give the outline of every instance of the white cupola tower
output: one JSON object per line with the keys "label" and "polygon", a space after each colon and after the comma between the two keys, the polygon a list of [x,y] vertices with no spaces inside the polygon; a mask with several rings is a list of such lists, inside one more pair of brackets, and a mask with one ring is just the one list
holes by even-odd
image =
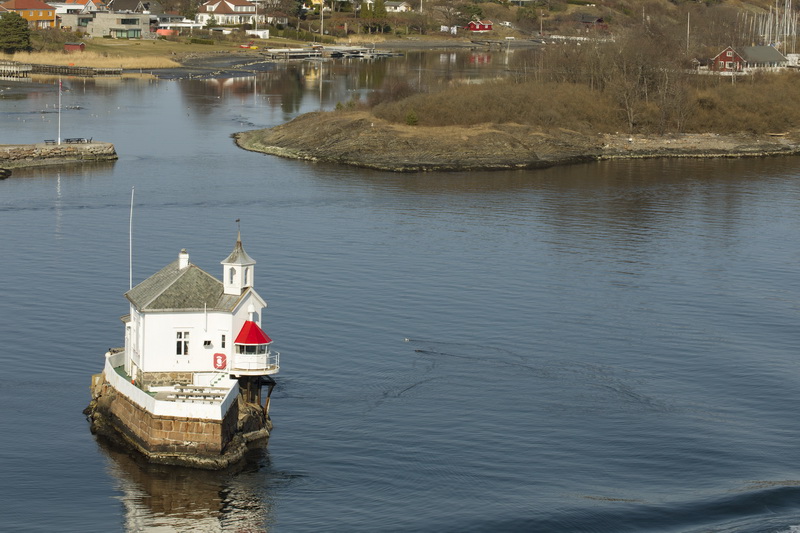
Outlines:
{"label": "white cupola tower", "polygon": [[232,252],[226,259],[221,262],[223,266],[223,274],[224,294],[235,295],[240,295],[245,288],[253,287],[254,283],[254,266],[256,262],[243,250],[241,239],[241,235],[239,231],[235,246]]}

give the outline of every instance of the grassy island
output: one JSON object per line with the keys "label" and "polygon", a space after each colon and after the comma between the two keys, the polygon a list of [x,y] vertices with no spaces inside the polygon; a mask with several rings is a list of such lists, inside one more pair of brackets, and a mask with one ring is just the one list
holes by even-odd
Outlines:
{"label": "grassy island", "polygon": [[545,46],[525,54],[515,55],[505,78],[480,84],[431,84],[423,86],[401,78],[390,79],[366,101],[342,102],[335,111],[300,117],[291,122],[272,129],[237,134],[236,141],[243,148],[283,156],[399,171],[536,168],[564,163],[626,157],[735,157],[798,153],[800,110],[794,103],[800,96],[800,73],[797,69],[755,70],[735,75],[724,75],[700,68],[675,36],[675,29],[645,24],[623,31],[613,40],[574,41]]}

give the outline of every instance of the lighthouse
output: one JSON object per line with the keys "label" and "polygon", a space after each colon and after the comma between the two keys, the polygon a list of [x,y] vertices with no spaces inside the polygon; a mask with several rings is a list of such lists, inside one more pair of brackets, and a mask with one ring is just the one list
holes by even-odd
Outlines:
{"label": "lighthouse", "polygon": [[[269,416],[269,397],[275,383],[271,377],[279,371],[279,353],[271,350],[272,340],[263,329],[263,312],[268,305],[255,289],[255,261],[245,252],[239,231],[232,251],[222,262],[222,281],[192,263],[188,251],[182,248],[176,259],[125,293],[130,313],[122,318],[125,327],[125,347],[109,351],[103,373],[95,377],[92,418],[110,424],[93,424],[93,428],[111,426],[130,444],[156,462],[174,462],[178,464],[220,464],[229,462],[232,444],[267,436],[271,427]],[[266,401],[261,397],[264,384],[268,386]],[[184,463],[175,457],[182,457],[189,462]]]}

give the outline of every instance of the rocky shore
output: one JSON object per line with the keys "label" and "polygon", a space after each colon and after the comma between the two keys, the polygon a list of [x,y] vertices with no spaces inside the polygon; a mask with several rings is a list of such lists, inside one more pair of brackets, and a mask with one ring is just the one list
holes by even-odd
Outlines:
{"label": "rocky shore", "polygon": [[114,145],[110,143],[93,141],[80,143],[64,144],[53,144],[43,143],[12,145],[0,145],[0,169],[10,169],[35,166],[54,165],[90,161],[110,161],[118,158]]}
{"label": "rocky shore", "polygon": [[543,132],[533,127],[515,124],[489,124],[466,127],[424,127],[390,123],[374,118],[366,111],[316,112],[303,115],[286,124],[269,129],[235,133],[235,142],[244,149],[289,158],[342,164],[398,172],[487,170],[544,168],[556,165],[612,159],[679,157],[751,157],[800,154],[800,133],[792,132],[763,135],[738,134],[730,135],[705,134],[655,135],[591,134],[562,130]]}

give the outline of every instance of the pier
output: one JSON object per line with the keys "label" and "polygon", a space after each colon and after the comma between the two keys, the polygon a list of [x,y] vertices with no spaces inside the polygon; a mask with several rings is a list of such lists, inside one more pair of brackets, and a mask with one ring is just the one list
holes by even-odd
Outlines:
{"label": "pier", "polygon": [[371,59],[381,57],[389,57],[399,55],[399,54],[387,51],[378,51],[373,48],[363,47],[327,45],[327,46],[316,45],[316,46],[301,48],[274,48],[265,50],[261,53],[270,59],[281,59],[286,60],[295,59],[299,60],[310,59],[337,58],[356,58]]}
{"label": "pier", "polygon": [[121,76],[123,68],[101,68],[73,66],[47,65],[32,65],[32,73],[39,74],[53,74],[69,76],[93,77],[102,76]]}
{"label": "pier", "polygon": [[31,72],[33,68],[31,64],[25,64],[17,62],[5,60],[0,60],[0,76],[13,78],[18,77],[27,77]]}
{"label": "pier", "polygon": [[28,64],[6,60],[0,60],[0,76],[7,77],[27,77],[31,74],[52,74],[70,76],[92,77],[101,76],[121,76],[123,68],[102,68],[73,66]]}

